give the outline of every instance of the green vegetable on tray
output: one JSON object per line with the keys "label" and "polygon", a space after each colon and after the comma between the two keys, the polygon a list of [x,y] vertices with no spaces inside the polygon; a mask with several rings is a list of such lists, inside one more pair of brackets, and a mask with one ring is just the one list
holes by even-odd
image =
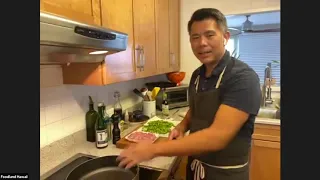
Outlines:
{"label": "green vegetable on tray", "polygon": [[161,134],[166,134],[170,132],[171,131],[171,127],[174,127],[174,124],[170,122],[161,120],[154,120],[156,121],[151,121],[147,123],[147,124],[142,127],[142,131],[147,132]]}

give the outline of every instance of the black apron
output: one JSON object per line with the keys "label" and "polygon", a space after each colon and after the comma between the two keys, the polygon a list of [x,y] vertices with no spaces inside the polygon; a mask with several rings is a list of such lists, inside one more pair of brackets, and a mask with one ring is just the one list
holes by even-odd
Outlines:
{"label": "black apron", "polygon": [[[217,152],[213,152],[205,153],[188,157],[187,174],[187,180],[249,180],[249,167],[248,163],[250,146],[250,142],[246,139],[239,136],[236,136],[227,146],[226,148]],[[189,128],[190,130],[190,134],[203,129],[210,127],[213,122],[216,113],[221,103],[220,96],[220,91],[219,87],[225,71],[230,71],[232,67],[231,62],[235,60],[230,59],[229,63],[224,68],[220,75],[215,87],[210,90],[203,92],[198,92],[198,88],[200,77],[199,73],[194,84],[190,84],[189,93],[189,104],[191,112],[191,116]]]}

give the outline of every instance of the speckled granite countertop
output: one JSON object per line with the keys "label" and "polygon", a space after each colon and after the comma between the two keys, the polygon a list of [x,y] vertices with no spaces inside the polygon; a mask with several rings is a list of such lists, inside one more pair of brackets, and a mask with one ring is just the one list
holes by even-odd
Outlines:
{"label": "speckled granite countertop", "polygon": [[[119,155],[123,149],[118,149],[111,141],[106,149],[96,149],[95,143],[91,143],[86,141],[86,134],[85,130],[81,130],[71,135],[53,143],[44,147],[40,151],[40,177],[44,174],[70,158],[75,155],[79,153],[96,156]],[[152,168],[156,168],[160,169],[169,170],[171,166],[175,161],[176,157],[158,157],[148,161],[144,162],[140,164],[140,165]],[[134,125],[130,125],[130,127],[121,133],[121,137],[123,137],[132,131],[140,125],[135,123]],[[170,117],[174,120],[181,121],[182,119],[177,113]],[[176,109],[170,111],[171,115],[177,111]]]}

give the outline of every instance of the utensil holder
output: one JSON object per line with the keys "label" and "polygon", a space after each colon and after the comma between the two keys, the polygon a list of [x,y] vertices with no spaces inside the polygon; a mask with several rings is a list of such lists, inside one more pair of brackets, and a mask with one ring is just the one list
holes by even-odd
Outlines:
{"label": "utensil holder", "polygon": [[149,117],[150,118],[154,117],[156,114],[156,101],[154,100],[152,101],[143,101],[143,114]]}

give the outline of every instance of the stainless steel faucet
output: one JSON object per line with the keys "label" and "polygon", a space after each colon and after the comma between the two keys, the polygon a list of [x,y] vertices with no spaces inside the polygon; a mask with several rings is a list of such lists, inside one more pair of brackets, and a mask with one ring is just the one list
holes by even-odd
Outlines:
{"label": "stainless steel faucet", "polygon": [[272,104],[274,100],[272,99],[271,94],[271,83],[272,79],[271,70],[271,63],[268,63],[265,69],[264,76],[264,81],[262,89],[262,96],[261,107],[265,107],[268,104]]}

